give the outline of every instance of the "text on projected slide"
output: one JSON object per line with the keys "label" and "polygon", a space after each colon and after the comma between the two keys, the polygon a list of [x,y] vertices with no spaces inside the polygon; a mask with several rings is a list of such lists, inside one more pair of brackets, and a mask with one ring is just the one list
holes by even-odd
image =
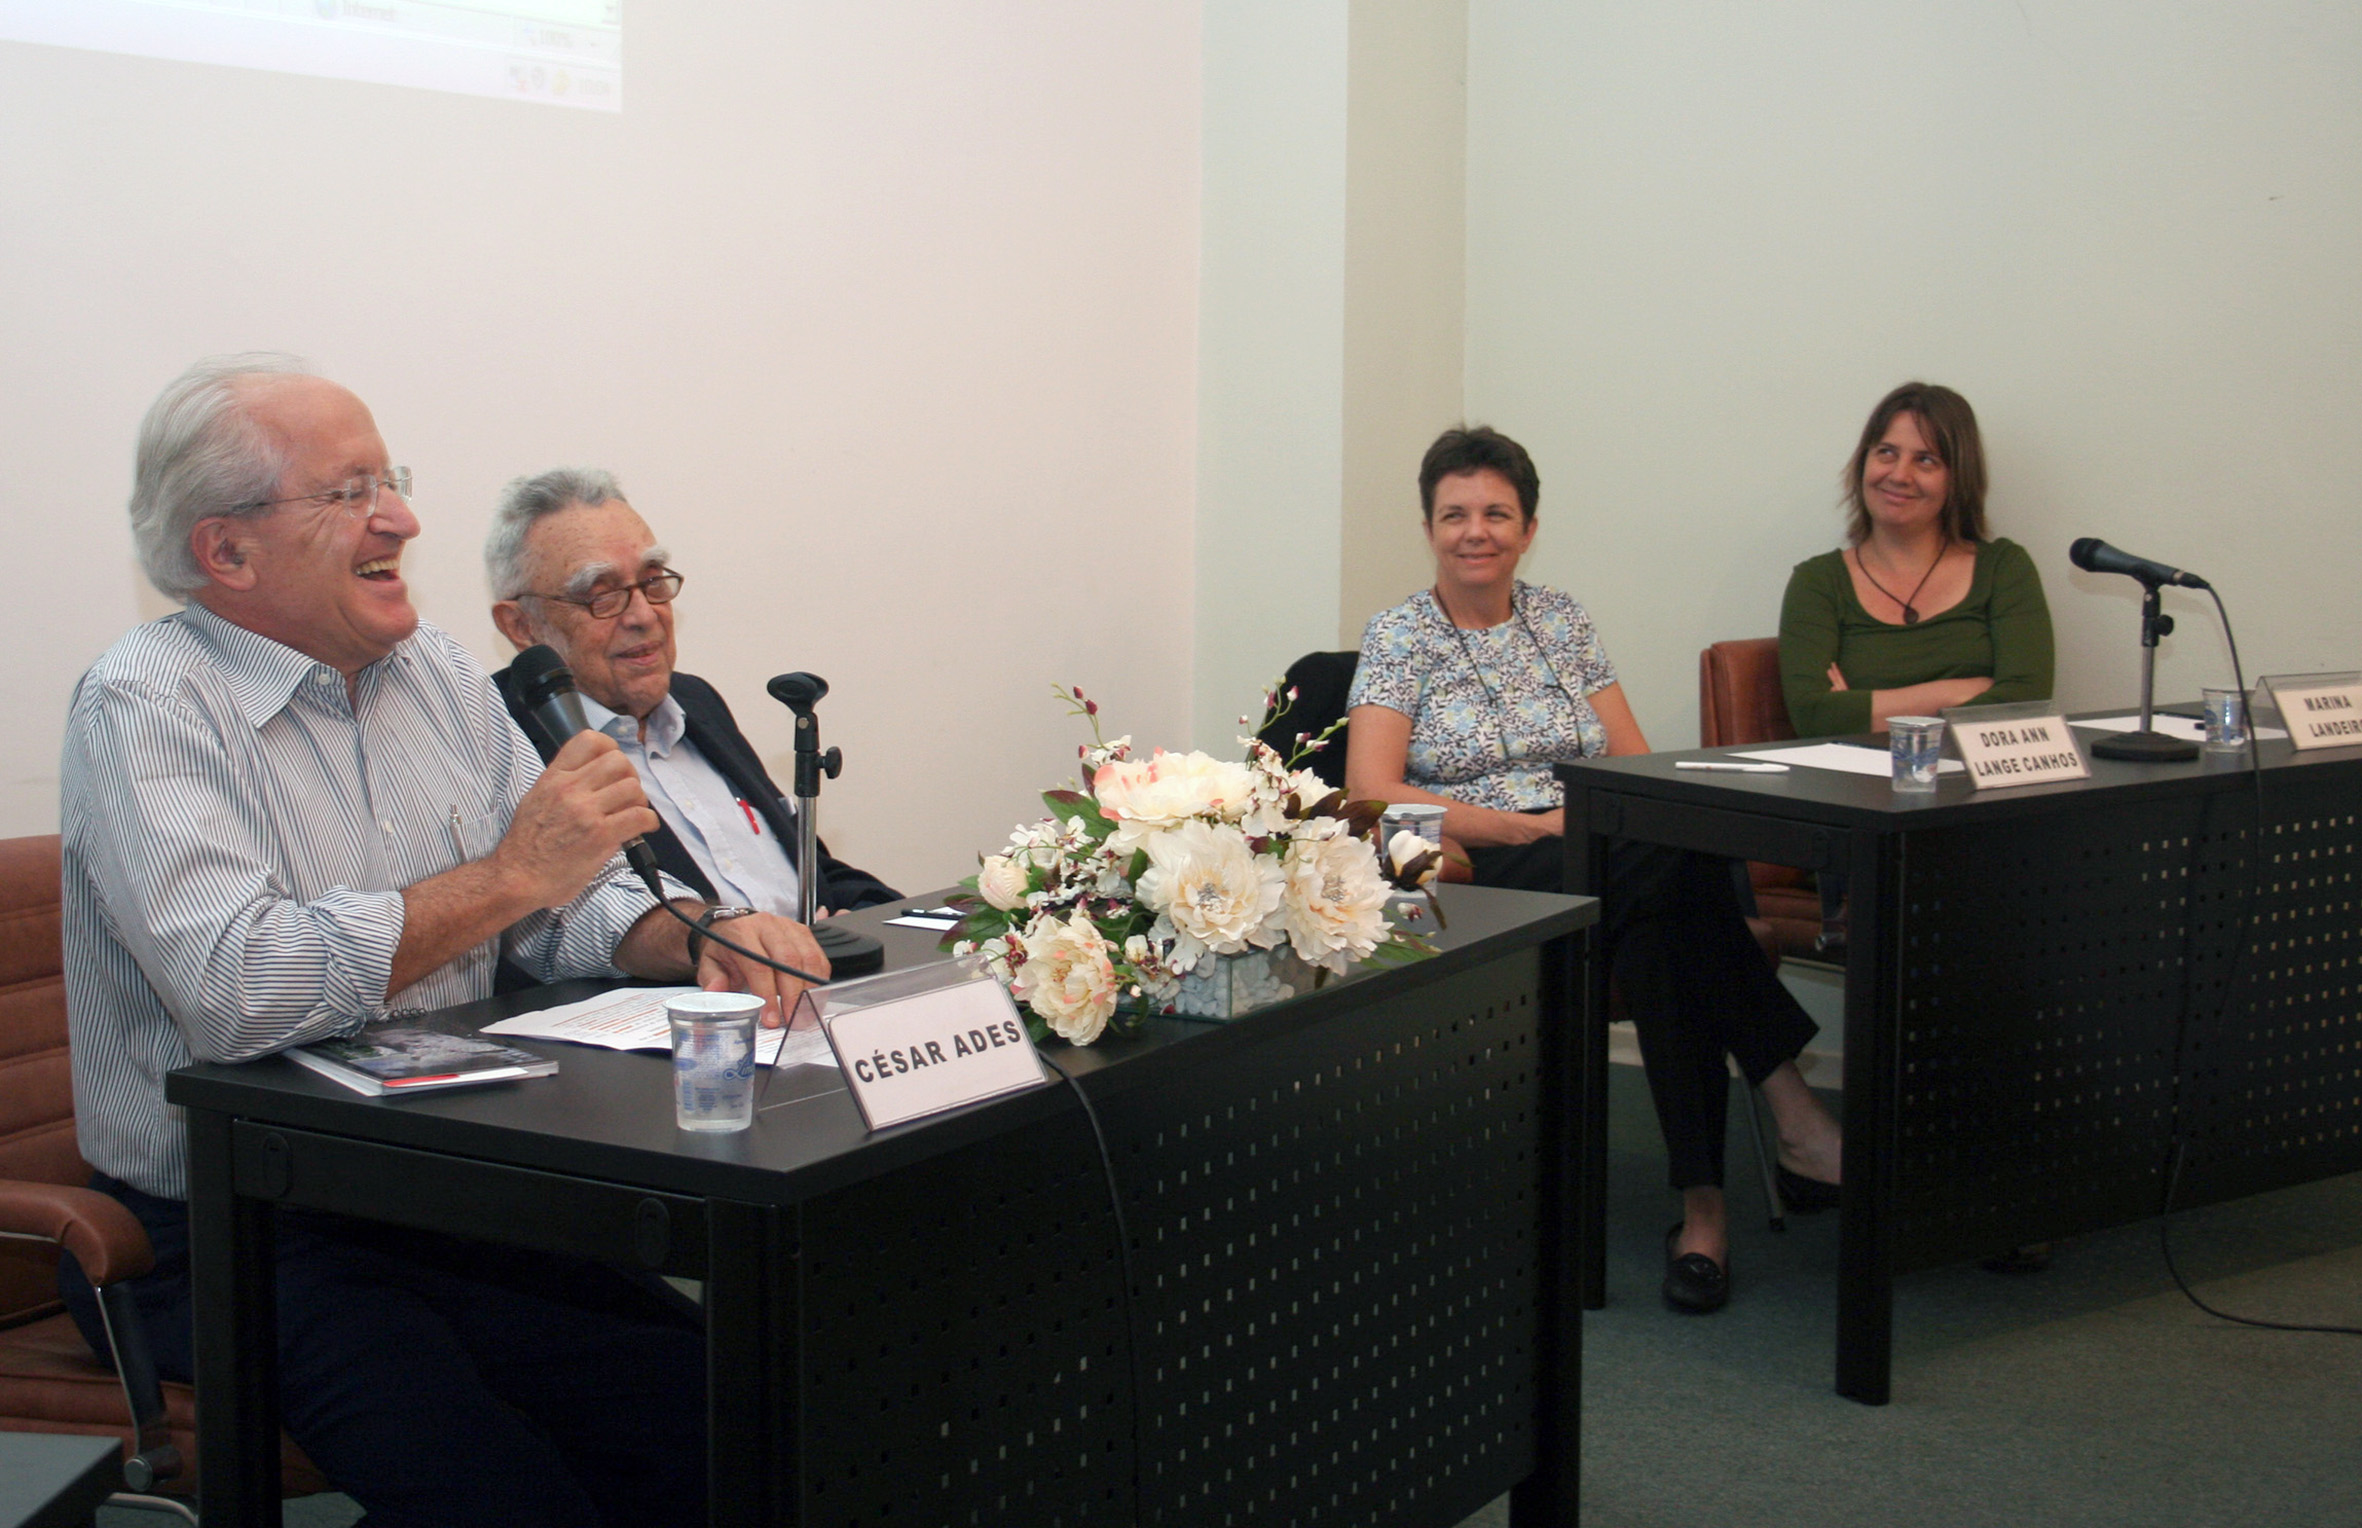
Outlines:
{"label": "text on projected slide", "polygon": [[620,111],[622,0],[492,0],[476,5],[430,0],[0,0],[0,39],[526,100],[595,110]]}

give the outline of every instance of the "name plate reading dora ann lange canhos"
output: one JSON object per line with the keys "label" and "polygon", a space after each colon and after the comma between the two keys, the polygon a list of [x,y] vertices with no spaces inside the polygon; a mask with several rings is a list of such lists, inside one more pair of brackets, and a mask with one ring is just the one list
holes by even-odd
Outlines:
{"label": "name plate reading dora ann lange canhos", "polygon": [[2065,718],[2043,702],[2026,714],[2017,706],[1951,708],[1944,713],[1973,784],[1979,790],[2087,778],[2090,769]]}
{"label": "name plate reading dora ann lange canhos", "polygon": [[816,1013],[869,1129],[876,1130],[1002,1094],[1045,1084],[1050,1080],[1006,989],[988,975],[952,960],[810,990],[798,1000],[797,1019]]}
{"label": "name plate reading dora ann lange canhos", "polygon": [[2270,688],[2275,706],[2295,749],[2362,746],[2362,674],[2346,672],[2266,677],[2262,683]]}

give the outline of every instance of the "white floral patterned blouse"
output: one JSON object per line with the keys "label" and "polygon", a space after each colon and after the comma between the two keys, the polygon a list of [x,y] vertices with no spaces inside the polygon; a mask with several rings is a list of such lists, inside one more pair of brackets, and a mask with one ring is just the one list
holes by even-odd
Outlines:
{"label": "white floral patterned blouse", "polygon": [[1406,784],[1469,804],[1507,810],[1545,809],[1563,804],[1551,764],[1605,752],[1607,733],[1587,696],[1618,681],[1584,607],[1563,592],[1518,581],[1514,587],[1512,619],[1488,630],[1455,629],[1428,590],[1374,616],[1367,624],[1348,706],[1375,705],[1398,711],[1413,721],[1405,774]]}

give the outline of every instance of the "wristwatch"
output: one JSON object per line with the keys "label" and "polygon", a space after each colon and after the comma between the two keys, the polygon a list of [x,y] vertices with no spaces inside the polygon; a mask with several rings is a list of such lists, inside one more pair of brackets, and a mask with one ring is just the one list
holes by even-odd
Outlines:
{"label": "wristwatch", "polygon": [[758,909],[741,906],[712,906],[696,919],[687,942],[687,956],[693,972],[700,963],[709,932],[714,924],[753,915]]}

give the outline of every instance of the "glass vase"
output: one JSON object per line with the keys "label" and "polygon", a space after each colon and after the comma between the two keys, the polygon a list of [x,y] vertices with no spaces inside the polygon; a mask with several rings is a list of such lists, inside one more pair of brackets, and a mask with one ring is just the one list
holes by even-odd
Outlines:
{"label": "glass vase", "polygon": [[1235,954],[1205,956],[1191,973],[1183,978],[1173,1002],[1173,1016],[1221,1021],[1235,1018],[1262,1006],[1312,990],[1315,968],[1299,957],[1289,945],[1267,949],[1252,949]]}

